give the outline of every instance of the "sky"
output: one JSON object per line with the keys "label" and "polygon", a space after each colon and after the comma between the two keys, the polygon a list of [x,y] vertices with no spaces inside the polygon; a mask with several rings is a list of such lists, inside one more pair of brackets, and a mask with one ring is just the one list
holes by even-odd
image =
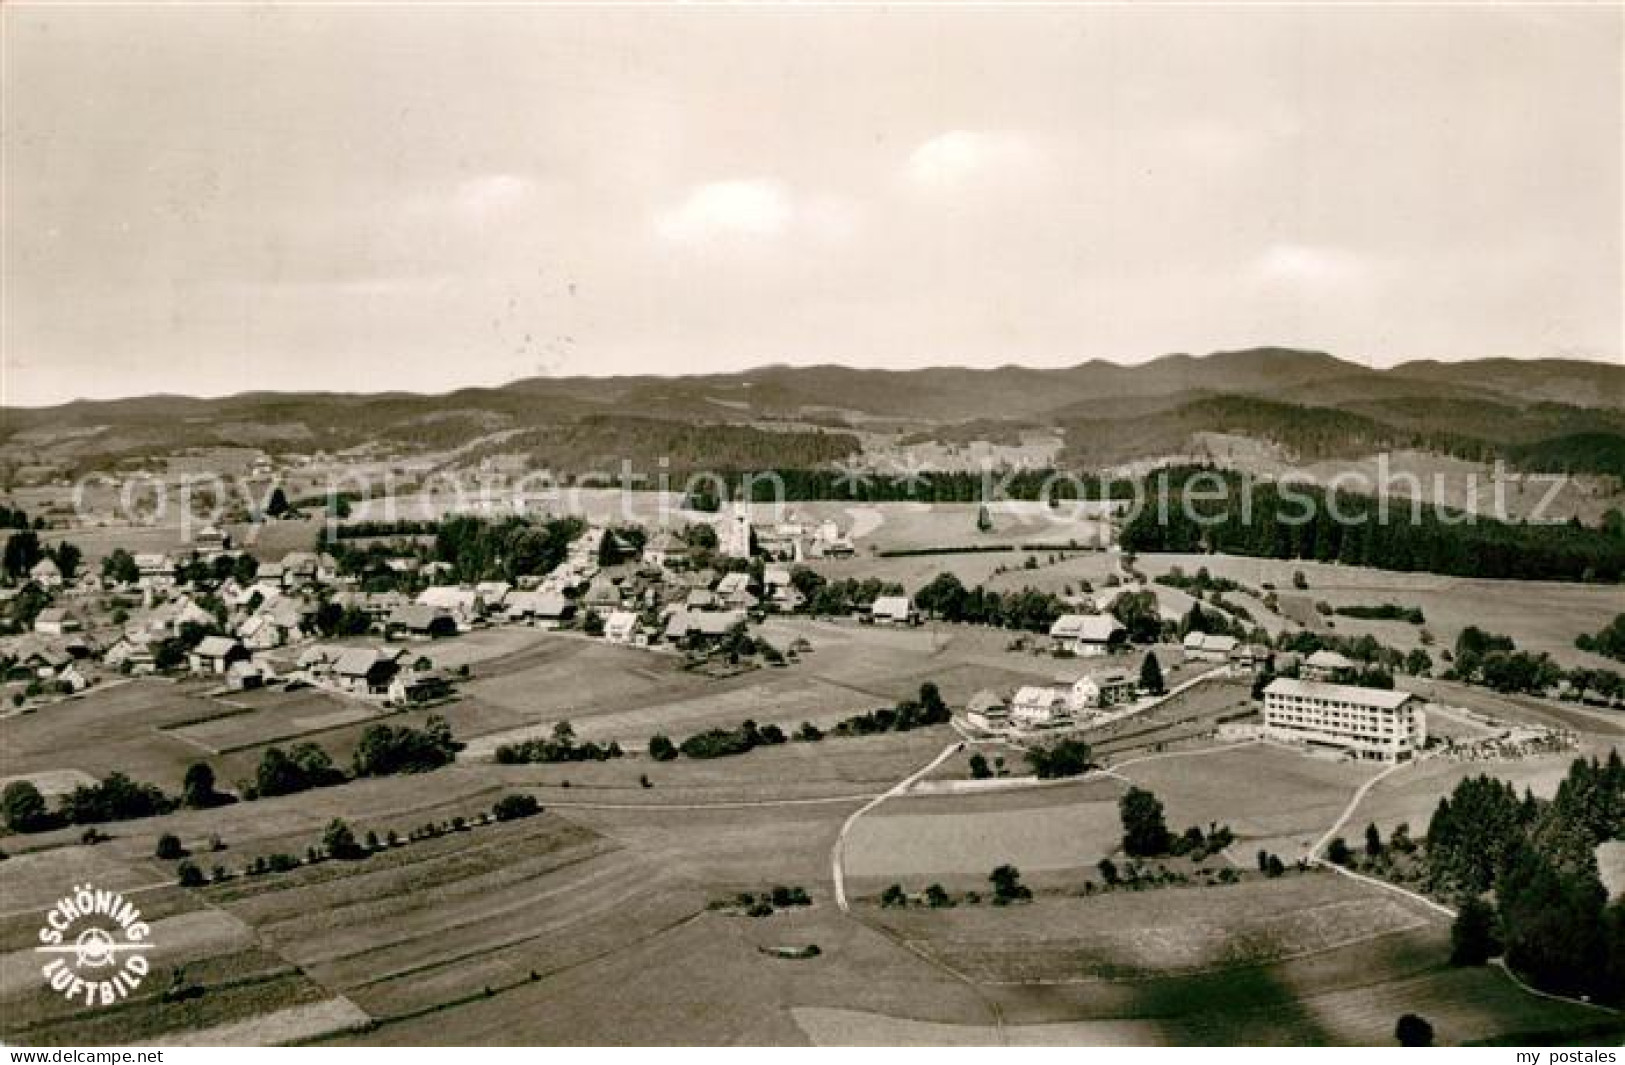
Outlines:
{"label": "sky", "polygon": [[3,304],[0,308],[0,403],[25,405],[158,392],[216,395],[249,390],[440,391],[540,375],[715,372],[766,364],[1054,366],[1271,344],[1310,347],[1376,367],[1417,358],[1622,358],[1622,8],[1603,7],[715,8],[356,6],[69,7],[7,3],[3,19]]}

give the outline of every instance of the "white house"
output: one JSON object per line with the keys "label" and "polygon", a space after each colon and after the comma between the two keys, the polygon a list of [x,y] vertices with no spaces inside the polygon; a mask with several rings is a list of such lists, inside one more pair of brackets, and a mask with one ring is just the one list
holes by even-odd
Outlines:
{"label": "white house", "polygon": [[46,557],[37,562],[29,571],[30,579],[42,588],[53,589],[61,587],[64,582],[61,570],[53,559]]}
{"label": "white house", "polygon": [[1012,727],[1010,706],[1008,702],[996,692],[989,690],[982,690],[971,697],[966,708],[966,717],[971,726],[986,731],[1005,731]]}
{"label": "white house", "polygon": [[1115,617],[1109,614],[1066,614],[1057,619],[1052,625],[1049,632],[1055,651],[1065,650],[1083,656],[1094,656],[1107,654],[1113,644],[1121,639],[1125,629]]}
{"label": "white house", "polygon": [[143,588],[156,591],[170,588],[175,585],[176,565],[170,557],[161,553],[139,553],[132,556],[139,574],[138,585]]}
{"label": "white house", "polygon": [[1102,709],[1131,702],[1134,698],[1137,690],[1137,680],[1121,669],[1113,669],[1079,676],[1067,685],[1067,698],[1073,712]]}
{"label": "white house", "polygon": [[1187,634],[1182,644],[1186,660],[1220,662],[1226,662],[1239,644],[1233,636],[1210,634],[1194,631]]}
{"label": "white house", "polygon": [[871,616],[876,623],[887,624],[912,624],[918,621],[918,616],[910,599],[906,596],[879,596],[874,602],[871,609]]}
{"label": "white house", "polygon": [[1017,728],[1038,728],[1053,727],[1068,722],[1073,714],[1067,693],[1053,686],[1021,686],[1011,699],[1009,711],[1011,720]]}
{"label": "white house", "polygon": [[438,585],[425,588],[416,599],[417,605],[430,607],[445,611],[453,617],[459,629],[466,630],[484,615],[484,603],[476,589],[452,585]]}
{"label": "white house", "polygon": [[647,541],[641,556],[643,564],[658,568],[662,568],[681,564],[689,558],[688,546],[672,532],[663,530]]}
{"label": "white house", "polygon": [[609,613],[604,621],[604,639],[610,643],[627,644],[634,642],[638,629],[638,613],[627,610],[617,610]]}
{"label": "white house", "polygon": [[204,638],[193,650],[189,657],[190,671],[195,674],[208,674],[224,676],[231,664],[249,657],[249,651],[236,639],[223,636],[210,636]]}

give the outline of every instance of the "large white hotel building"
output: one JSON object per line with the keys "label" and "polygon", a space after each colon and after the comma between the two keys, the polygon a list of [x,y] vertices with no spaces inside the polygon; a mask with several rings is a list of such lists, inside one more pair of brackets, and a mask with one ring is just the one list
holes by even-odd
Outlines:
{"label": "large white hotel building", "polygon": [[1392,762],[1408,760],[1426,744],[1426,726],[1420,698],[1405,692],[1285,678],[1277,678],[1264,691],[1264,734],[1283,741],[1337,748],[1351,752],[1359,759]]}

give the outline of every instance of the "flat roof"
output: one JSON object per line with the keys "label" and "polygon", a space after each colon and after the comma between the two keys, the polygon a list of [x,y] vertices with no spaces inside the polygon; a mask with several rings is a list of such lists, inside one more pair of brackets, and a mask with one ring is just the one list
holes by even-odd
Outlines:
{"label": "flat roof", "polygon": [[1266,694],[1278,694],[1287,696],[1317,698],[1347,702],[1388,709],[1396,709],[1408,701],[1418,698],[1414,694],[1398,690],[1390,690],[1288,678],[1276,678],[1265,690]]}

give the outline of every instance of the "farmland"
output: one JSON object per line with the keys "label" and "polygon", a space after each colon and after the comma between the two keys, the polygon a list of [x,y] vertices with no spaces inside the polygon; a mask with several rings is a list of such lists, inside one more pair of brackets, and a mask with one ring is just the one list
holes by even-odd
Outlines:
{"label": "farmland", "polygon": [[1449,577],[1310,562],[1213,555],[1143,554],[1137,558],[1136,568],[1155,578],[1177,567],[1189,575],[1204,567],[1216,577],[1227,577],[1256,590],[1272,584],[1285,599],[1293,594],[1293,573],[1302,571],[1309,587],[1295,596],[1337,607],[1392,602],[1421,608],[1426,619],[1424,626],[1341,617],[1332,618],[1336,631],[1350,636],[1369,632],[1382,642],[1406,650],[1420,646],[1421,629],[1430,630],[1440,647],[1451,647],[1462,629],[1469,625],[1511,636],[1521,649],[1547,652],[1560,662],[1571,665],[1606,666],[1608,660],[1573,648],[1579,633],[1596,631],[1620,611],[1618,587],[1554,582],[1508,581]]}
{"label": "farmland", "polygon": [[[6,1038],[31,1043],[131,1040],[410,1044],[428,1042],[985,1043],[1387,1042],[1397,1012],[1424,1011],[1445,1043],[1534,1031],[1586,1032],[1607,1019],[1596,1010],[1528,995],[1496,971],[1448,969],[1445,921],[1401,896],[1317,870],[1266,879],[1252,869],[1257,849],[1296,860],[1333,825],[1376,768],[1215,734],[1252,714],[1247,678],[1215,676],[1142,713],[1082,731],[1103,768],[1081,779],[1032,782],[1020,743],[985,741],[952,754],[916,790],[884,799],[852,823],[842,848],[850,915],[836,906],[831,859],[846,820],[961,739],[950,726],[764,746],[730,758],[653,760],[646,740],[754,722],[823,726],[915,696],[930,681],[956,709],[972,695],[1104,668],[1136,669],[1145,649],[1101,659],[1056,660],[1042,638],[960,623],[895,626],[773,615],[757,631],[776,648],[799,648],[782,667],[746,663],[711,677],[672,650],[619,646],[572,633],[499,625],[410,648],[458,674],[456,698],[437,708],[466,747],[451,767],[105,826],[109,840],[83,846],[74,827],[5,838],[0,873],[0,1004]],[[206,760],[227,788],[250,777],[266,747],[314,740],[344,765],[368,724],[422,724],[428,717],[308,686],[222,693],[209,680],[120,679],[0,722],[1,776],[35,779],[52,795],[116,769],[176,792],[188,765]],[[137,997],[86,1021],[40,984],[32,945],[42,911],[71,883],[128,891],[154,922],[154,972]],[[1228,825],[1237,842],[1204,860],[1160,859],[1185,879],[1142,890],[1100,890],[1102,857],[1126,866],[1118,801],[1131,785],[1156,792],[1171,827]],[[1573,755],[1565,752],[1494,764],[1429,760],[1385,776],[1353,810],[1348,827],[1423,828],[1438,797],[1466,775],[1488,771],[1549,797]],[[1467,739],[1517,721],[1571,728],[1583,753],[1604,753],[1625,730],[1605,711],[1433,681],[1413,682],[1468,713],[1441,720],[1442,730]],[[567,719],[581,738],[622,743],[626,757],[604,761],[497,765],[497,745],[548,734]],[[1032,569],[979,570],[994,587],[1102,585],[1116,556],[1043,552]],[[1037,898],[1008,908],[962,901],[1004,863],[1016,865]],[[309,858],[335,817],[379,842],[356,860]],[[820,568],[912,567],[924,575],[1001,556],[860,557]],[[914,894],[937,882],[961,900],[954,908],[879,907],[879,893],[894,882]],[[176,886],[177,863],[152,856],[164,832],[218,879],[187,890]],[[803,888],[809,904],[749,917],[737,899],[781,884]],[[1312,597],[1343,575],[1349,603],[1379,601],[1381,592],[1335,567],[1310,573]],[[1213,669],[1165,643],[1154,648],[1172,685]],[[500,797],[532,795],[541,815],[497,823],[486,816]],[[968,781],[971,752],[1005,760],[993,784]],[[1189,602],[1182,592],[1155,585],[1165,608]],[[202,990],[171,1002],[162,992],[176,981]],[[814,944],[817,957],[785,957]]]}

